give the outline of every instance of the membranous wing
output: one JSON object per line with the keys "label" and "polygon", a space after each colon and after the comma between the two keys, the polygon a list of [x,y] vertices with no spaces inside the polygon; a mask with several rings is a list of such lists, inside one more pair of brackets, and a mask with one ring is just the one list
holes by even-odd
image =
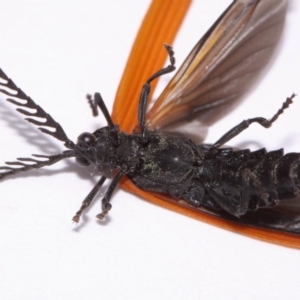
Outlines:
{"label": "membranous wing", "polygon": [[196,118],[204,125],[210,125],[219,119],[233,108],[244,94],[249,90],[271,58],[278,42],[283,28],[287,4],[287,0],[235,0],[227,9],[196,45],[186,59],[183,64],[157,100],[147,115],[147,126],[152,129],[163,128],[170,124],[187,119],[190,120]]}

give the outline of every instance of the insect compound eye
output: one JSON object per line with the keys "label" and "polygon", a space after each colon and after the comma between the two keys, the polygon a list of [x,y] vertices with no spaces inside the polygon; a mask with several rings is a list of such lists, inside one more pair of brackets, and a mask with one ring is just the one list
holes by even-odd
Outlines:
{"label": "insect compound eye", "polygon": [[[94,146],[96,142],[96,138],[95,135],[92,134],[87,132],[83,132],[85,133],[80,134],[77,140],[77,144],[79,148],[83,150],[85,152],[90,147]],[[82,157],[76,157],[76,162],[81,166],[85,167],[90,165],[90,163],[86,158]]]}
{"label": "insect compound eye", "polygon": [[86,147],[87,146],[92,146],[96,141],[96,137],[92,134],[87,132],[83,132],[85,133],[80,134],[78,138],[77,144],[80,146]]}

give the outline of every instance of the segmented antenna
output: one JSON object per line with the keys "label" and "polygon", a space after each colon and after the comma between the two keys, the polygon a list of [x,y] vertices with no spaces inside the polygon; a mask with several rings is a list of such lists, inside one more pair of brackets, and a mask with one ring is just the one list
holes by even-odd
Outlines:
{"label": "segmented antenna", "polygon": [[[39,158],[43,158],[47,160],[39,160],[31,158],[17,158],[18,161],[10,162],[5,162],[6,166],[1,166],[0,169],[0,180],[6,177],[19,173],[48,166],[52,165],[65,158],[74,156],[74,151],[70,150],[67,150],[60,154],[50,156],[33,154],[32,156]],[[1,173],[2,170],[6,170],[5,172]],[[29,162],[30,163],[25,163],[25,162]]]}
{"label": "segmented antenna", "polygon": [[[34,110],[36,111],[32,113],[21,108],[15,109],[26,116],[41,118],[45,119],[45,121],[41,121],[31,118],[25,118],[25,120],[38,126],[44,126],[49,127],[55,131],[51,131],[42,127],[38,127],[39,130],[54,137],[59,140],[65,142],[65,146],[68,148],[73,149],[75,145],[70,141],[59,123],[58,123],[48,114],[29,97],[19,88],[15,84],[0,68],[0,92],[8,96],[6,100],[18,106]],[[0,180],[6,177],[19,173],[52,165],[65,158],[76,156],[74,150],[67,150],[60,154],[50,156],[33,154],[34,157],[40,158],[46,160],[39,160],[32,158],[17,158],[18,161],[10,162],[6,162],[6,166],[0,167]],[[9,98],[11,97],[16,99]]]}
{"label": "segmented antenna", "polygon": [[[20,108],[15,109],[26,116],[41,118],[46,119],[45,121],[39,121],[35,119],[31,118],[25,118],[25,120],[38,126],[45,126],[54,129],[54,132],[42,127],[37,128],[44,133],[45,133],[54,137],[59,140],[64,142],[69,141],[67,136],[59,123],[58,123],[28,96],[19,88],[15,84],[10,78],[8,78],[6,74],[0,69],[0,79],[5,82],[1,82],[0,80],[0,92],[8,96],[9,96],[6,100],[17,106],[37,110],[32,113],[28,111]],[[18,100],[25,101],[25,103],[19,102]],[[12,97],[17,98],[17,100],[9,98]],[[2,87],[6,89],[1,88]]]}

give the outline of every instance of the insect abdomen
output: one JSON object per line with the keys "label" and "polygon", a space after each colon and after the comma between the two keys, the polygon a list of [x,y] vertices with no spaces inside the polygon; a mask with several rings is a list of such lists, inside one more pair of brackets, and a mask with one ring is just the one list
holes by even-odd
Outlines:
{"label": "insect abdomen", "polygon": [[217,184],[221,186],[225,195],[227,193],[236,196],[240,195],[241,200],[247,196],[242,194],[242,177],[245,170],[249,170],[250,175],[251,187],[250,195],[249,210],[276,205],[279,201],[296,197],[300,186],[300,170],[299,153],[289,153],[284,155],[283,149],[268,152],[264,149],[252,152],[248,150],[234,151],[230,149],[220,149],[215,157],[217,164],[220,164],[221,173]]}

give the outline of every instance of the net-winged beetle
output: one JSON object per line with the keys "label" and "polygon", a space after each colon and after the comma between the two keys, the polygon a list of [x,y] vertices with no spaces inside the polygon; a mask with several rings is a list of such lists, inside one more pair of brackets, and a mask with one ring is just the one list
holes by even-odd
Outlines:
{"label": "net-winged beetle", "polygon": [[[129,135],[119,131],[117,124],[114,124],[99,93],[95,94],[93,99],[89,96],[89,101],[95,115],[99,107],[109,125],[92,133],[84,133],[79,136],[77,143],[72,142],[67,136],[61,126],[11,81],[4,72],[0,70],[0,91],[7,96],[7,100],[20,107],[17,111],[29,117],[25,119],[38,126],[51,127],[54,131],[39,127],[41,131],[63,142],[68,150],[54,156],[34,155],[35,158],[20,158],[15,162],[7,162],[7,166],[1,167],[0,179],[14,174],[51,165],[65,158],[74,157],[81,166],[94,165],[103,175],[84,201],[73,219],[77,223],[83,211],[88,206],[99,190],[107,177],[113,175],[113,179],[102,200],[102,212],[97,216],[102,220],[111,208],[110,200],[113,192],[121,178],[126,175],[139,187],[145,190],[168,194],[174,199],[184,200],[187,205],[197,210],[203,209],[226,219],[292,233],[299,234],[299,224],[297,211],[290,212],[286,209],[277,209],[284,206],[284,200],[297,198],[299,184],[299,154],[293,153],[283,155],[282,150],[267,153],[264,149],[254,152],[247,150],[235,151],[230,148],[220,148],[226,143],[254,122],[268,128],[291,102],[294,96],[287,98],[282,107],[270,120],[263,118],[253,118],[242,122],[229,131],[212,145],[197,145],[187,138],[157,131],[184,119],[200,118],[209,125],[233,107],[242,95],[248,90],[269,60],[279,39],[284,22],[287,0],[257,0],[241,1],[237,0],[232,3],[196,45],[174,77],[149,112],[147,112],[148,97],[152,80],[175,69],[175,61],[172,48],[166,45],[170,61],[170,65],[151,76],[142,88],[138,113],[138,125],[135,131]],[[35,118],[45,118],[44,123]],[[36,110],[30,113],[26,108]]]}

